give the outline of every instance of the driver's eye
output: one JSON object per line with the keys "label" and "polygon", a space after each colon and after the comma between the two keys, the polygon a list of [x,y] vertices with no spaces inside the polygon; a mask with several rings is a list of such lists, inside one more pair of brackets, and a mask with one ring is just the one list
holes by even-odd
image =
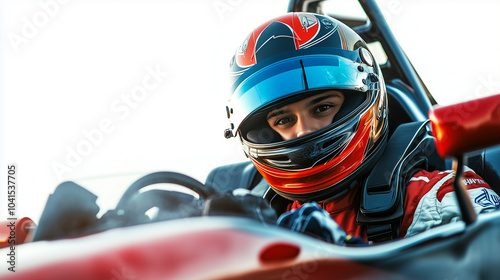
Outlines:
{"label": "driver's eye", "polygon": [[320,113],[328,110],[334,106],[328,104],[324,104],[322,105],[321,105],[317,107],[316,108],[314,112],[316,113]]}
{"label": "driver's eye", "polygon": [[276,121],[275,124],[276,125],[285,125],[291,122],[292,120],[292,118],[288,117],[284,117],[286,118],[281,118]]}

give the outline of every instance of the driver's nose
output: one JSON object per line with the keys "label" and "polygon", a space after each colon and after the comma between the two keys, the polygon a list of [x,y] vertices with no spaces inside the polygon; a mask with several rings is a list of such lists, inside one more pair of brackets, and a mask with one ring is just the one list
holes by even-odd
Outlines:
{"label": "driver's nose", "polygon": [[300,137],[312,132],[316,131],[317,129],[314,128],[314,122],[309,119],[310,118],[305,117],[301,116],[303,117],[298,117],[296,125],[295,134],[295,138]]}

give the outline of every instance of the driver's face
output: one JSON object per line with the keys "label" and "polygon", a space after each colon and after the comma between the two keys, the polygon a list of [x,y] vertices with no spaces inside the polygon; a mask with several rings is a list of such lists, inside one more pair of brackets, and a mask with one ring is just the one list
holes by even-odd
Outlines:
{"label": "driver's face", "polygon": [[342,92],[331,90],[301,100],[294,103],[283,106],[268,113],[267,120],[270,126],[285,140],[290,140],[302,136],[320,129],[332,123],[334,117],[338,112],[344,101],[344,96]]}

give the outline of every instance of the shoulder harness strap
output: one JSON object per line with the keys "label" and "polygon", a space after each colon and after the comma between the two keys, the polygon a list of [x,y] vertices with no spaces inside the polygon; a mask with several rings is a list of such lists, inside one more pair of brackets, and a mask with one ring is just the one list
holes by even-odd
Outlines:
{"label": "shoulder harness strap", "polygon": [[404,213],[403,204],[407,184],[412,175],[419,170],[441,170],[445,168],[444,160],[439,157],[436,150],[433,137],[429,134],[428,121],[416,122],[402,124],[395,131],[391,137],[382,156],[366,179],[362,189],[360,208],[357,217],[357,223],[366,225],[368,240],[378,242],[398,238],[401,221]]}

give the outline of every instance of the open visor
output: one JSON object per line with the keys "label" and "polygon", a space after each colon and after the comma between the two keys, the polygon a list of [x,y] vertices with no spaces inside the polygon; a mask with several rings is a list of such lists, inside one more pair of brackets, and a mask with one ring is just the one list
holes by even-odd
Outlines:
{"label": "open visor", "polygon": [[340,56],[328,55],[307,55],[283,60],[267,66],[257,71],[240,83],[231,96],[229,103],[230,120],[236,132],[247,117],[258,109],[299,93],[307,94],[308,92],[312,95],[323,89],[344,89],[364,92],[375,87],[371,84],[378,79],[371,79],[370,75],[374,75],[374,69],[367,65]]}

